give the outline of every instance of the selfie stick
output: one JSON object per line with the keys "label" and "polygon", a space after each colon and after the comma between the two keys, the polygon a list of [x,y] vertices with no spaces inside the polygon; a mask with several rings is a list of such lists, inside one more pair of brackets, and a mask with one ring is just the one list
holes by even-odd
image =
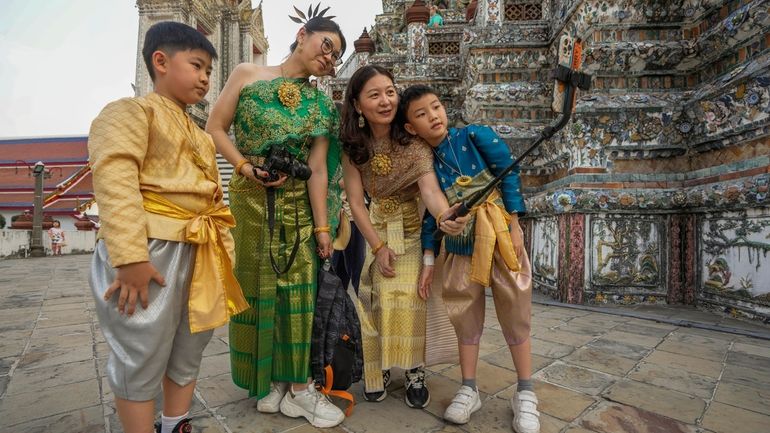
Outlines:
{"label": "selfie stick", "polygon": [[[550,73],[557,82],[556,97],[560,98],[563,94],[563,103],[560,108],[561,113],[553,123],[545,127],[532,145],[528,148],[511,164],[499,174],[487,185],[482,189],[476,192],[463,201],[456,211],[448,215],[444,220],[452,220],[469,214],[472,208],[484,200],[493,189],[498,186],[505,177],[518,166],[518,164],[544,141],[550,139],[555,133],[563,128],[568,122],[574,107],[576,89],[589,90],[591,76],[576,70],[580,63],[580,41],[578,40],[573,50],[571,38],[565,35],[561,39],[560,51],[569,51],[569,67],[561,63]],[[440,241],[445,233],[438,229],[433,234],[434,239]],[[560,61],[563,57],[560,53]]]}

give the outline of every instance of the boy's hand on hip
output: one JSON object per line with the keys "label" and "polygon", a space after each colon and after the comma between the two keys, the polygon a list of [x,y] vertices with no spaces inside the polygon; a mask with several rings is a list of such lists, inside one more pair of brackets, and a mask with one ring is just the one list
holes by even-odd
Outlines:
{"label": "boy's hand on hip", "polygon": [[418,293],[421,299],[425,300],[429,299],[435,266],[431,265],[424,265],[422,269],[419,281],[419,289]]}
{"label": "boy's hand on hip", "polygon": [[118,268],[115,279],[106,292],[103,300],[108,301],[116,291],[119,291],[118,305],[118,309],[121,314],[125,313],[131,316],[135,311],[137,296],[144,310],[148,307],[148,287],[151,279],[161,286],[165,286],[165,279],[150,262],[139,262],[125,265]]}

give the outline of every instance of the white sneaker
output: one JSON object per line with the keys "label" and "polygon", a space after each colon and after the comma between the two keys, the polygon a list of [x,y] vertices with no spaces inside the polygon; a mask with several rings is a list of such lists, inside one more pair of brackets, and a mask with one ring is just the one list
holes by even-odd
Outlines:
{"label": "white sneaker", "polygon": [[444,419],[456,424],[466,424],[469,420],[472,414],[480,409],[482,405],[478,391],[473,389],[469,386],[463,385],[458,391],[450,404],[445,411],[444,415]]}
{"label": "white sneaker", "polygon": [[330,428],[339,425],[345,418],[344,413],[336,406],[329,401],[328,398],[315,388],[315,384],[311,383],[306,390],[296,393],[291,390],[285,394],[280,404],[280,410],[284,415],[295,418],[299,417],[303,417],[315,427],[320,428]]}
{"label": "white sneaker", "polygon": [[257,411],[264,413],[277,413],[280,409],[280,403],[288,387],[288,383],[282,382],[271,382],[270,387],[270,391],[268,395],[257,401]]}
{"label": "white sneaker", "polygon": [[537,409],[538,400],[533,391],[523,391],[515,393],[511,400],[512,409],[514,414],[513,422],[512,424],[514,432],[519,433],[540,433],[539,413]]}

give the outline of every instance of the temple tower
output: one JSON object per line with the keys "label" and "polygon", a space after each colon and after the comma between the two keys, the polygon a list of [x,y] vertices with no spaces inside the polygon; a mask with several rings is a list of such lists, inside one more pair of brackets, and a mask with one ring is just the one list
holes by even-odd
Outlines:
{"label": "temple tower", "polygon": [[141,54],[145,33],[153,24],[163,21],[175,21],[184,23],[196,28],[208,38],[216,49],[219,57],[214,66],[210,89],[204,100],[189,110],[191,115],[201,126],[205,123],[210,105],[215,101],[232,70],[240,63],[249,62],[265,66],[268,43],[265,37],[261,3],[257,8],[251,8],[251,0],[137,0],[137,7],[139,11],[139,23],[135,90],[137,97],[146,94],[152,90],[152,84]]}

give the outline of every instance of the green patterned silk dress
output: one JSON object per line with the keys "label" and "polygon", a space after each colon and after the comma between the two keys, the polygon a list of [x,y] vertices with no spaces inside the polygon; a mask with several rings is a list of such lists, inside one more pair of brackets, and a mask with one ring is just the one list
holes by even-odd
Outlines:
{"label": "green patterned silk dress", "polygon": [[[313,220],[306,182],[289,178],[282,187],[276,189],[276,221],[272,246],[273,254],[279,267],[285,267],[299,229],[300,242],[295,261],[287,273],[276,276],[270,261],[270,238],[267,220],[266,193],[263,187],[244,177],[235,175],[229,183],[230,206],[237,225],[232,231],[236,250],[235,274],[252,309],[232,318],[229,328],[232,378],[235,384],[248,390],[251,397],[262,398],[269,392],[271,381],[305,383],[310,375],[310,346],[319,259],[315,251],[316,244],[313,232]],[[328,209],[330,225],[334,234],[341,203],[338,182],[341,175],[338,135],[339,117],[332,100],[302,79],[279,78],[269,81],[257,81],[245,86],[240,93],[233,123],[237,147],[242,154],[253,161],[260,156],[266,156],[272,146],[280,146],[302,160],[307,161],[313,138],[321,136],[329,138],[327,164],[329,179]]]}

